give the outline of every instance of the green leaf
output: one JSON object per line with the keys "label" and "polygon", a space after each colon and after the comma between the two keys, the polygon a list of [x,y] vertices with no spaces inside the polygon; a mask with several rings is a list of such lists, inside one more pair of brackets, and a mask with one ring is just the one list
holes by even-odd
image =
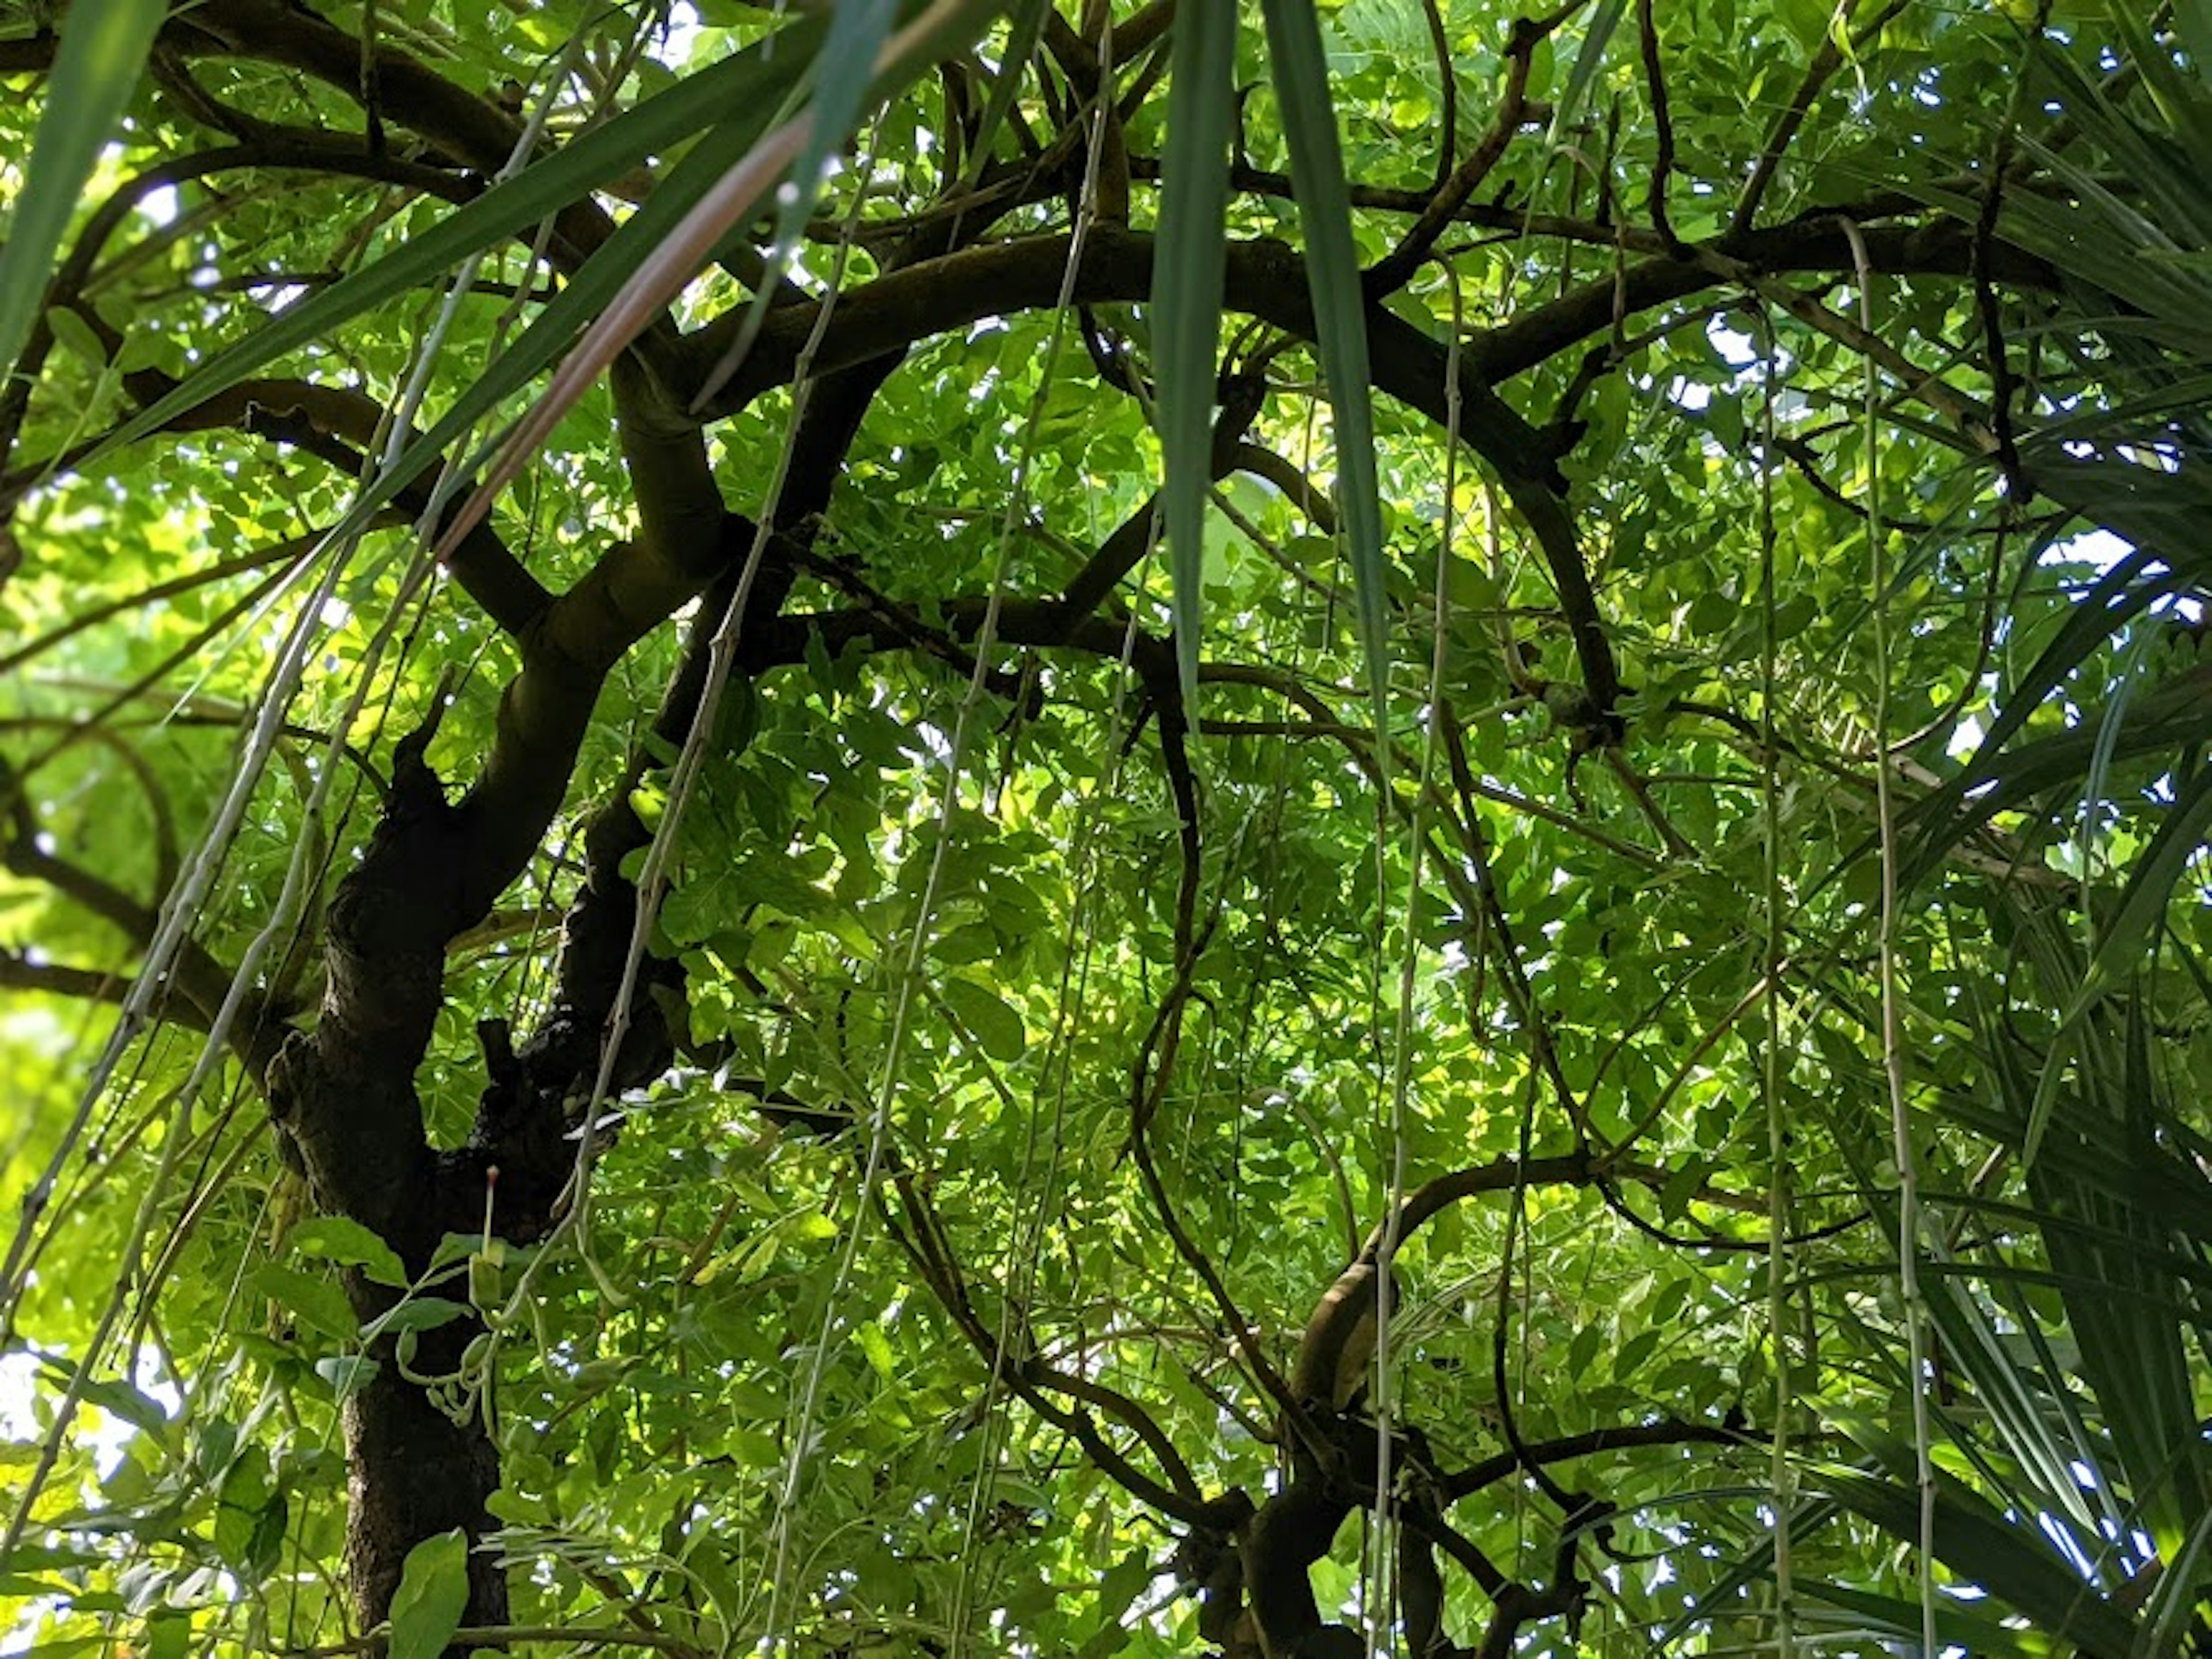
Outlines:
{"label": "green leaf", "polygon": [[436,1296],[416,1296],[398,1304],[374,1321],[373,1329],[379,1334],[428,1331],[469,1316],[471,1310],[464,1304]]}
{"label": "green leaf", "polygon": [[1595,1320],[1583,1324],[1576,1333],[1569,1346],[1565,1364],[1565,1375],[1571,1379],[1578,1379],[1584,1376],[1603,1341],[1606,1333],[1605,1327]]}
{"label": "green leaf", "polygon": [[358,1338],[360,1325],[345,1292],[326,1277],[309,1273],[276,1263],[264,1263],[249,1271],[245,1281],[248,1289],[277,1304],[303,1326],[338,1343],[350,1343]]}
{"label": "green leaf", "polygon": [[287,1236],[287,1244],[298,1253],[362,1269],[365,1278],[389,1286],[404,1288],[410,1281],[398,1254],[367,1226],[341,1216],[322,1216],[306,1218],[294,1225]]}
{"label": "green leaf", "polygon": [[39,1577],[0,1571],[0,1595],[27,1598],[45,1597],[70,1597],[70,1585],[60,1579]]}
{"label": "green leaf", "polygon": [[368,1387],[380,1370],[380,1362],[358,1354],[348,1354],[317,1358],[313,1367],[316,1374],[331,1388],[337,1399],[342,1401]]}
{"label": "green leaf", "polygon": [[[799,246],[807,223],[822,200],[830,163],[849,134],[872,82],[874,66],[898,7],[896,0],[848,0],[830,9],[828,33],[812,66],[812,94],[808,105],[804,137],[779,204],[776,231],[763,278],[757,284],[741,341],[749,342],[767,313]],[[724,361],[733,362],[742,353],[742,345],[728,353]]]}
{"label": "green leaf", "polygon": [[990,1056],[1004,1062],[1019,1059],[1027,1048],[1026,1025],[1019,1012],[996,994],[969,981],[952,977],[945,981],[941,992],[947,1005]]}
{"label": "green leaf", "polygon": [[1665,1333],[1658,1328],[1648,1328],[1636,1332],[1624,1342],[1615,1356],[1613,1373],[1617,1380],[1630,1379],[1649,1358]]}
{"label": "green leaf", "polygon": [[830,160],[846,142],[872,84],[876,60],[898,9],[896,0],[842,0],[830,13],[828,32],[816,61],[806,141],[793,169],[793,188],[781,203],[775,258],[779,268],[797,246],[805,222],[820,199]]}
{"label": "green leaf", "polygon": [[1714,1167],[1709,1159],[1686,1157],[1669,1175],[1661,1191],[1659,1206],[1662,1219],[1670,1222],[1680,1221],[1687,1212],[1690,1203],[1710,1179]]}
{"label": "green leaf", "polygon": [[2175,27],[2188,52],[2199,82],[2208,92],[2212,92],[2212,0],[2178,0],[2172,9]]}
{"label": "green leaf", "polygon": [[1178,673],[1187,718],[1197,720],[1206,503],[1211,483],[1211,436],[1226,255],[1224,231],[1237,23],[1235,5],[1216,4],[1184,9],[1174,24],[1170,91],[1157,252],[1152,270],[1153,344],[1164,472],[1162,520],[1168,553]]}
{"label": "green leaf", "polygon": [[2163,1571],[2144,1606],[2143,1632],[2135,1654],[2141,1656],[2183,1653],[2191,1626],[2203,1615],[2203,1589],[2212,1578],[2212,1510],[2199,1512],[2179,1547],[2161,1550]]}
{"label": "green leaf", "polygon": [[[1334,416],[1338,503],[1354,586],[1373,716],[1378,738],[1389,730],[1389,615],[1367,343],[1366,302],[1352,237],[1351,201],[1314,0],[1267,0],[1265,10],[1277,96],[1291,156],[1300,222],[1307,240],[1306,267],[1314,304],[1317,343]],[[1389,747],[1379,742],[1376,752],[1388,778]]]}
{"label": "green leaf", "polygon": [[76,311],[64,305],[48,307],[46,321],[57,345],[95,368],[106,368],[109,355],[100,337]]}
{"label": "green leaf", "polygon": [[78,1395],[84,1401],[144,1432],[158,1437],[166,1435],[171,1419],[160,1404],[137,1388],[122,1379],[92,1379],[82,1382]]}
{"label": "green leaf", "polygon": [[468,1599],[467,1541],[459,1528],[422,1540],[409,1550],[391,1606],[390,1659],[437,1659],[459,1626]]}
{"label": "green leaf", "polygon": [[1555,100],[1547,150],[1556,149],[1582,115],[1583,107],[1626,9],[1626,0],[1600,0],[1591,17],[1562,93]]}
{"label": "green leaf", "polygon": [[[1796,1581],[1802,1592],[1814,1600],[1837,1607],[1870,1624],[1892,1643],[1916,1648],[1923,1633],[1922,1610],[1919,1602],[1833,1583],[1801,1578]],[[1973,1655],[2011,1656],[2011,1659],[2051,1659],[2050,1639],[2034,1632],[2014,1630],[1997,1620],[1977,1616],[1971,1612],[1945,1604],[1936,1609],[1936,1629],[1941,1639]]]}
{"label": "green leaf", "polygon": [[1126,1614],[1139,1594],[1152,1583],[1158,1570],[1150,1553],[1140,1548],[1127,1551],[1106,1570],[1100,1580],[1097,1598],[1098,1624],[1091,1635],[1077,1651],[1081,1659],[1102,1659],[1125,1648],[1133,1634]]}
{"label": "green leaf", "polygon": [[273,1481],[267,1454],[259,1445],[250,1445],[230,1466],[218,1492],[214,1528],[215,1547],[235,1570],[257,1579],[274,1567],[282,1542],[289,1510],[286,1500]]}
{"label": "green leaf", "polygon": [[163,0],[75,0],[64,15],[48,96],[0,251],[0,366],[13,366],[40,313],[58,249],[98,158],[135,90],[166,9]]}
{"label": "green leaf", "polygon": [[881,1381],[890,1384],[896,1380],[896,1364],[888,1339],[880,1326],[872,1321],[865,1321],[856,1326],[854,1336],[865,1357]]}

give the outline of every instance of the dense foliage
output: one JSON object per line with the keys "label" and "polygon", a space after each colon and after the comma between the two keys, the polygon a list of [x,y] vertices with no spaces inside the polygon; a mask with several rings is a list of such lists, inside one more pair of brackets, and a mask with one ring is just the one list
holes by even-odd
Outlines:
{"label": "dense foliage", "polygon": [[2170,1655],[2212,1640],[2212,1243],[2205,389],[2212,381],[2212,11],[1905,0],[1597,1],[1526,19],[1480,0],[601,5],[77,0],[0,6],[0,173],[12,210],[0,298],[0,1188],[13,1221],[0,1286],[0,1645],[52,1655],[624,1648],[672,1653],[1224,1653],[1233,1659],[1728,1650]]}

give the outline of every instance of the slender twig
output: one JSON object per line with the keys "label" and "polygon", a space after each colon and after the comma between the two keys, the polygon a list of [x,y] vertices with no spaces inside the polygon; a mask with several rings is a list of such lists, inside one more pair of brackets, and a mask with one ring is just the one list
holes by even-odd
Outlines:
{"label": "slender twig", "polygon": [[1655,125],[1656,154],[1648,185],[1647,202],[1653,228],[1669,253],[1679,257],[1682,245],[1671,225],[1667,204],[1667,187],[1674,166],[1675,145],[1652,0],[1638,0],[1642,68]]}

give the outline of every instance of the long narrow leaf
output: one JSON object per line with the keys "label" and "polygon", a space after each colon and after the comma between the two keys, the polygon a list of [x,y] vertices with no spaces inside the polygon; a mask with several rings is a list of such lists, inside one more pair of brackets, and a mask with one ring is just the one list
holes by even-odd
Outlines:
{"label": "long narrow leaf", "polygon": [[[2124,1654],[2132,1646],[2136,1632],[2133,1620],[2098,1595],[2032,1525],[2011,1525],[1976,1495],[1939,1471],[1933,1532],[1937,1558],[1953,1572],[2033,1619],[2039,1626],[2099,1654]],[[1912,1466],[1910,1449],[1871,1435],[1860,1425],[1850,1431],[1897,1474],[1893,1478],[1836,1465],[1814,1470],[1807,1480],[1903,1542],[1914,1546],[1921,1539],[1920,1497],[1905,1478]]]}
{"label": "long narrow leaf", "polygon": [[2183,786],[2148,847],[2134,860],[2118,907],[2102,927],[2095,952],[2065,1024],[2069,1025],[2081,1018],[2089,1006],[2127,976],[2165,915],[2173,890],[2203,848],[2207,826],[2212,826],[2212,764],[2201,765]]}
{"label": "long narrow leaf", "polygon": [[[1272,64],[1307,250],[1307,268],[1316,317],[1316,336],[1334,416],[1340,514],[1350,562],[1378,738],[1387,732],[1389,660],[1386,580],[1370,380],[1365,302],[1352,235],[1351,204],[1317,16],[1311,0],[1268,0],[1265,7]],[[1387,763],[1389,744],[1381,742],[1376,753]]]}
{"label": "long narrow leaf", "polygon": [[797,253],[806,224],[822,198],[830,176],[831,158],[850,133],[873,76],[873,67],[896,11],[896,0],[848,0],[835,8],[817,64],[814,89],[806,117],[797,130],[798,157],[792,166],[790,185],[781,194],[775,235],[763,279],[757,283],[744,330],[699,391],[700,397],[711,396],[739,365],[765,321],[775,294]]}
{"label": "long narrow leaf", "polygon": [[2160,1659],[2185,1651],[2184,1642],[2203,1606],[2199,1591],[2212,1575],[2212,1510],[2199,1512],[2183,1546],[2163,1558],[2164,1570],[2144,1607],[2144,1628],[2131,1659]]}
{"label": "long narrow leaf", "polygon": [[1028,64],[1041,42],[1050,0],[1018,0],[1012,5],[1006,46],[997,76],[976,127],[974,146],[965,169],[965,181],[971,188],[980,181],[996,135],[1017,100]]}
{"label": "long narrow leaf", "polygon": [[1908,884],[1920,880],[1937,866],[1947,852],[1985,822],[1993,808],[1968,798],[1994,781],[2002,747],[2041,704],[2116,630],[2160,597],[2167,585],[2160,579],[2140,580],[2164,562],[2155,551],[2138,548],[2114,564],[2076,605],[2052,641],[2004,698],[2003,705],[1966,769],[1915,809],[1924,825],[1911,848],[1902,874]]}
{"label": "long narrow leaf", "polygon": [[161,0],[76,0],[63,21],[48,98],[38,127],[23,190],[16,200],[0,258],[0,367],[14,363],[40,313],[61,242],[88,178],[136,87],[166,9]]}
{"label": "long narrow leaf", "polygon": [[1202,594],[1204,514],[1210,476],[1210,436],[1225,264],[1225,228],[1237,9],[1224,3],[1185,7],[1174,25],[1170,106],[1152,297],[1158,416],[1164,467],[1163,518],[1168,548],[1178,672],[1188,716],[1196,721]]}
{"label": "long narrow leaf", "polygon": [[[443,557],[489,513],[491,501],[514,478],[588,388],[668,305],[719,244],[749,216],[756,204],[796,161],[805,142],[805,119],[797,117],[765,135],[720,177],[634,266],[609,304],[596,316],[538,398],[503,442],[482,482],[447,526],[436,551]],[[997,11],[996,0],[933,0],[933,3],[885,42],[872,68],[872,97],[892,96],[931,64],[964,48]]]}
{"label": "long narrow leaf", "polygon": [[[1923,1610],[1919,1602],[1830,1582],[1797,1579],[1794,1587],[1805,1596],[1849,1612],[1883,1635],[1898,1652],[1917,1646],[1923,1634]],[[2033,1630],[2015,1630],[1995,1619],[1978,1616],[1963,1609],[1945,1606],[1937,1608],[1935,1620],[1940,1639],[1977,1656],[2011,1656],[2013,1659],[2051,1659],[2054,1648],[2050,1638]]]}
{"label": "long narrow leaf", "polygon": [[1548,135],[1547,153],[1554,151],[1580,116],[1607,50],[1626,9],[1626,0],[1601,0],[1591,19],[1560,97],[1556,100]]}
{"label": "long narrow leaf", "polygon": [[803,229],[827,181],[830,161],[851,133],[874,76],[874,65],[897,10],[896,0],[844,0],[835,8],[816,70],[805,139],[792,177],[796,186],[781,203],[774,258],[780,264],[796,249]]}

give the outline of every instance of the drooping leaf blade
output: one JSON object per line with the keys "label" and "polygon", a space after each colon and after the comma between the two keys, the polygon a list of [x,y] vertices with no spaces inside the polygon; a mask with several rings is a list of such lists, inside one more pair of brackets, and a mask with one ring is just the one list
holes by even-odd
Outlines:
{"label": "drooping leaf blade", "polygon": [[1187,714],[1195,720],[1202,614],[1203,533],[1225,262],[1225,232],[1237,17],[1232,5],[1201,5],[1184,9],[1176,19],[1171,52],[1171,82],[1157,253],[1152,273],[1154,361],[1164,472],[1162,520],[1168,550],[1178,671]]}
{"label": "drooping leaf blade", "polygon": [[0,246],[0,367],[14,363],[40,313],[58,248],[98,158],[137,83],[166,9],[161,0],[77,0],[63,18],[48,98],[42,112],[21,191]]}
{"label": "drooping leaf blade", "polygon": [[[1316,335],[1333,414],[1339,505],[1347,556],[1353,574],[1360,634],[1378,734],[1385,729],[1390,661],[1384,557],[1369,367],[1365,301],[1352,234],[1351,199],[1330,91],[1319,22],[1311,0],[1268,0],[1266,9],[1271,61],[1307,247],[1306,263],[1316,319]],[[1376,757],[1387,766],[1390,746],[1380,741]]]}

